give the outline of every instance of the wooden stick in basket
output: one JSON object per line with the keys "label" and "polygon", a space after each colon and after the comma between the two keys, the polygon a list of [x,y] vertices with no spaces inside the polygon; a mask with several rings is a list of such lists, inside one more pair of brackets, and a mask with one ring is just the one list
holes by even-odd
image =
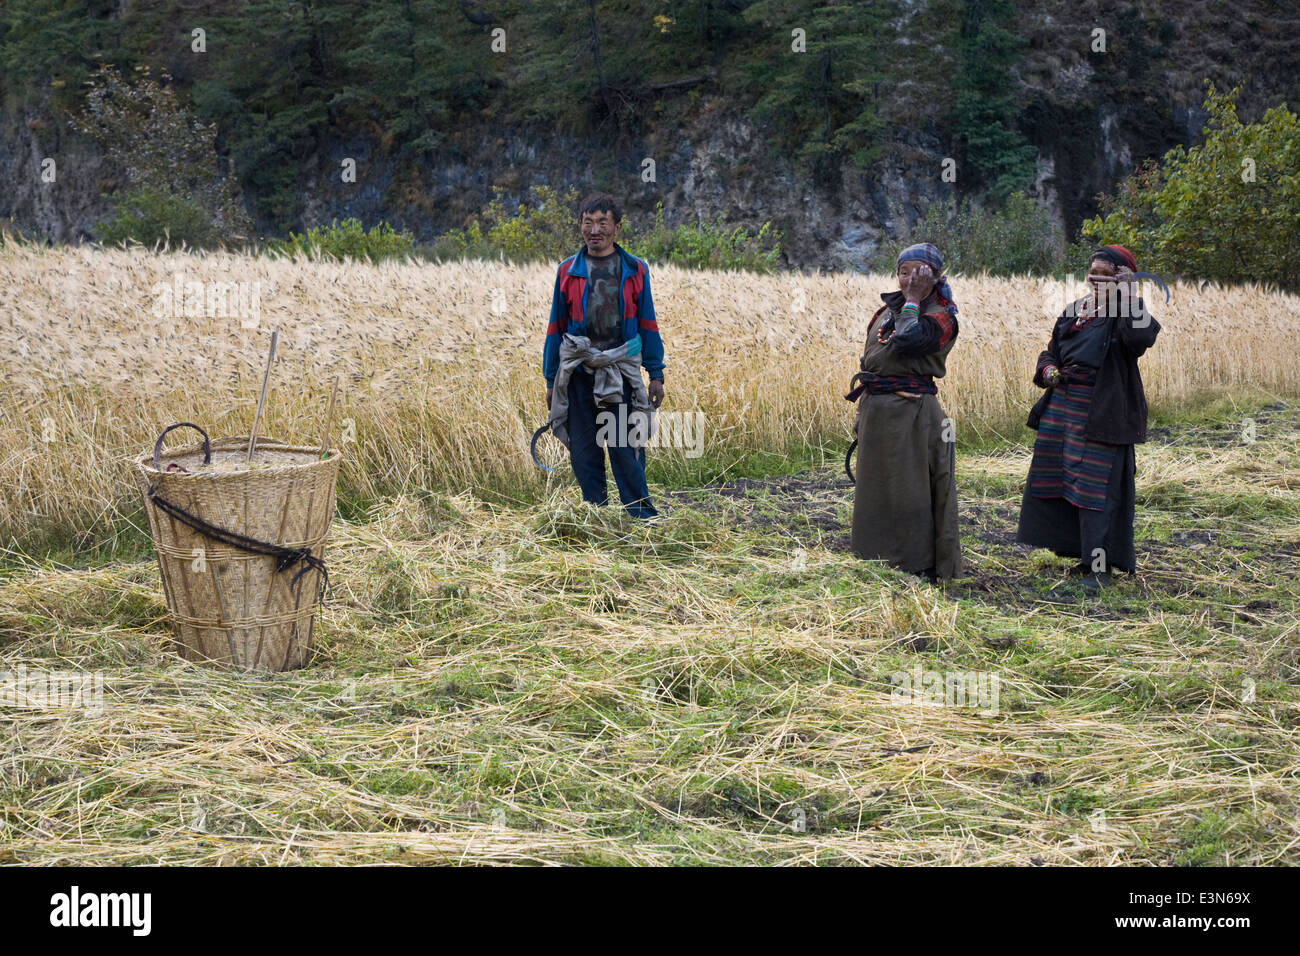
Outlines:
{"label": "wooden stick in basket", "polygon": [[247,462],[251,464],[260,418],[266,398],[271,371],[274,360],[276,347],[278,340],[278,329],[274,329],[272,335],[267,366],[251,432],[247,455]]}
{"label": "wooden stick in basket", "polygon": [[336,397],[338,392],[339,376],[336,375],[333,380],[333,386],[327,409],[321,444],[320,457],[325,458],[328,452],[329,437]]}

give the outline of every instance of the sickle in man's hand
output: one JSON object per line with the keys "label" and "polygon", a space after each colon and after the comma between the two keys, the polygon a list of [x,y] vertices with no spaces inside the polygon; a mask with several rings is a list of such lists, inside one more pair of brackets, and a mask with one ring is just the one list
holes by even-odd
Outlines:
{"label": "sickle in man's hand", "polygon": [[538,443],[544,433],[551,428],[549,420],[534,432],[530,442],[530,454],[536,466],[541,470],[545,472],[551,472],[555,467],[544,464],[539,455],[538,450]]}

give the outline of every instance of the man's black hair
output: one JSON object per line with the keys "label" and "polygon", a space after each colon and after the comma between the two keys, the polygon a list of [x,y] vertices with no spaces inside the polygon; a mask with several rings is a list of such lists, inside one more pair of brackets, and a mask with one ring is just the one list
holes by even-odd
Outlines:
{"label": "man's black hair", "polygon": [[582,203],[579,210],[579,220],[588,213],[604,211],[610,213],[615,223],[621,222],[621,210],[613,196],[607,193],[592,193]]}

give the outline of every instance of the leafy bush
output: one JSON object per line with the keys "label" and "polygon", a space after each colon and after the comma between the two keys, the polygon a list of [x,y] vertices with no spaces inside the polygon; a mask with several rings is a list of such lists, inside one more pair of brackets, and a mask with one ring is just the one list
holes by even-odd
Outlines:
{"label": "leafy bush", "polygon": [[686,223],[669,230],[664,221],[662,203],[658,203],[653,222],[643,232],[630,227],[622,245],[651,262],[669,262],[689,268],[762,272],[774,272],[779,262],[781,233],[766,221],[756,234],[738,226],[728,228],[720,216],[715,222]]}
{"label": "leafy bush", "polygon": [[415,238],[407,231],[398,232],[385,222],[381,222],[367,232],[361,222],[353,217],[342,221],[335,220],[329,225],[309,228],[305,236],[290,232],[289,240],[273,240],[267,245],[270,252],[287,255],[303,254],[308,256],[323,255],[343,259],[362,259],[374,261],[411,255]]}
{"label": "leafy bush", "polygon": [[1266,111],[1259,123],[1243,125],[1236,114],[1237,89],[1222,95],[1210,84],[1204,106],[1209,114],[1203,145],[1186,150],[1180,145],[1166,153],[1160,165],[1150,162],[1123,182],[1115,194],[1102,199],[1101,215],[1084,223],[1081,232],[1102,242],[1119,242],[1133,251],[1142,269],[1159,273],[1225,281],[1258,281],[1300,290],[1300,245],[1295,242],[1296,225],[1300,218],[1300,123],[1284,104]]}
{"label": "leafy bush", "polygon": [[1091,245],[1067,242],[1063,231],[1053,221],[1049,211],[1024,193],[1012,193],[1000,209],[989,207],[968,197],[955,205],[943,202],[929,204],[920,220],[892,246],[881,250],[870,262],[871,271],[894,272],[898,250],[917,242],[931,242],[941,250],[945,272],[969,274],[983,272],[997,276],[1026,274],[1064,276],[1085,270]]}
{"label": "leafy bush", "polygon": [[488,243],[501,251],[510,261],[554,261],[568,256],[581,241],[576,234],[577,208],[581,201],[576,188],[571,187],[563,194],[545,185],[532,188],[536,203],[531,206],[521,204],[513,218],[507,215],[500,190],[484,214],[490,225],[486,236]]}
{"label": "leafy bush", "polygon": [[197,248],[207,248],[217,245],[221,238],[208,213],[196,201],[150,188],[141,188],[129,192],[115,203],[109,216],[91,228],[92,233],[97,240],[107,244],[124,245],[130,242],[138,242],[150,247],[160,243],[175,246],[181,243]]}
{"label": "leafy bush", "polygon": [[[571,186],[564,194],[544,185],[532,188],[534,203],[520,206],[513,216],[506,211],[504,192],[498,188],[492,200],[466,229],[449,231],[434,243],[431,254],[442,259],[503,258],[512,262],[557,262],[574,253],[583,244],[577,225],[578,191]],[[756,234],[738,226],[728,228],[721,218],[712,223],[684,224],[671,229],[665,224],[661,202],[649,227],[638,229],[630,218],[625,216],[619,245],[651,262],[670,262],[690,268],[727,269],[767,272],[775,270],[780,254],[780,233],[766,222]]]}
{"label": "leafy bush", "polygon": [[532,187],[533,205],[521,204],[513,216],[507,211],[505,191],[497,187],[492,199],[466,229],[448,231],[435,242],[432,251],[436,257],[446,259],[485,258],[504,258],[510,262],[558,261],[573,253],[581,242],[576,223],[576,211],[580,201],[577,189],[572,187],[562,194],[546,185]]}

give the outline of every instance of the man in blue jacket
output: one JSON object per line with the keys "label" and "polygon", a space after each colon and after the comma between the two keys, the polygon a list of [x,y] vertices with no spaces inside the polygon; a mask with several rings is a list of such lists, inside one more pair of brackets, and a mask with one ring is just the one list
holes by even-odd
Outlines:
{"label": "man in blue jacket", "polygon": [[[651,502],[645,475],[645,445],[650,433],[651,408],[658,409],[664,399],[664,357],[651,294],[647,264],[615,243],[621,224],[621,211],[611,194],[594,194],[582,202],[578,219],[585,247],[559,264],[543,353],[543,372],[552,432],[569,447],[571,462],[585,500],[602,506],[609,501],[603,449],[607,447],[611,466],[623,506],[635,517],[652,518],[658,514]],[[642,366],[650,375],[648,391],[640,378]]]}

